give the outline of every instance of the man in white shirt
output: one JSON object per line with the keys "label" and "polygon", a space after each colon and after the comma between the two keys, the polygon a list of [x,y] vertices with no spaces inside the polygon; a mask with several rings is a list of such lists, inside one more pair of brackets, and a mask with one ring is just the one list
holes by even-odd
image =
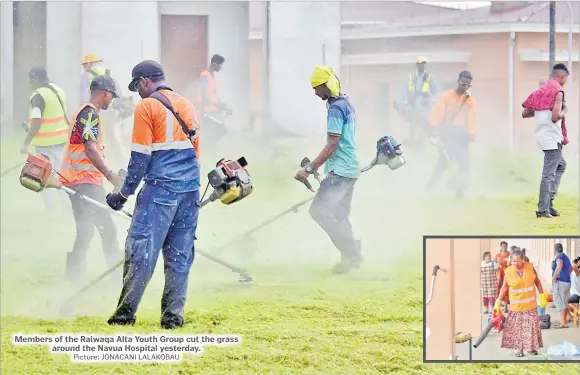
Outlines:
{"label": "man in white shirt", "polygon": [[563,87],[566,83],[569,75],[569,69],[563,64],[555,64],[550,77],[547,83],[533,93],[526,101],[522,114],[523,118],[536,117],[536,128],[535,132],[537,144],[544,153],[544,162],[540,187],[538,207],[536,214],[537,218],[551,218],[559,215],[559,211],[553,207],[553,201],[557,193],[560,182],[566,168],[566,163],[561,148],[567,143],[562,130],[562,121],[565,117],[567,109],[564,99]]}

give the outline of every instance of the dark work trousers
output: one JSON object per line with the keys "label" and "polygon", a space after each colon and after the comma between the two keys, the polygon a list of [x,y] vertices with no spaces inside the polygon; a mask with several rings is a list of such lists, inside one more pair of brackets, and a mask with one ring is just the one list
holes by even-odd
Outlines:
{"label": "dark work trousers", "polygon": [[544,159],[543,168],[540,186],[538,208],[538,212],[549,212],[550,207],[552,207],[553,202],[558,190],[562,176],[566,169],[566,162],[563,156],[561,143],[559,144],[557,149],[544,151]]}
{"label": "dark work trousers", "polygon": [[361,252],[356,240],[354,238],[352,227],[349,218],[354,188],[355,183],[357,179],[343,177],[330,172],[322,182],[309,210],[311,216],[323,229],[340,252],[343,260],[358,260],[361,256]]}
{"label": "dark work trousers", "polygon": [[204,113],[201,118],[202,125],[201,123],[200,137],[201,141],[205,147],[211,148],[215,147],[220,140],[227,134],[227,129],[224,122],[223,117],[220,113],[215,113],[211,112],[209,113]]}
{"label": "dark work trousers", "polygon": [[461,127],[452,125],[441,125],[439,131],[439,135],[442,146],[438,149],[439,154],[436,166],[429,181],[429,187],[433,188],[437,188],[446,172],[453,162],[457,163],[458,172],[457,191],[464,191],[467,187],[470,163],[469,158],[469,136],[465,129]]}
{"label": "dark work trousers", "polygon": [[129,230],[125,246],[124,283],[115,313],[109,320],[109,324],[129,324],[134,323],[138,306],[155,269],[160,251],[162,251],[164,260],[165,285],[161,301],[161,325],[168,329],[182,326],[184,322],[184,307],[187,295],[189,273],[195,256],[194,241],[200,206],[200,195],[199,190],[181,193],[171,192],[160,186],[146,184],[138,195],[132,221]]}
{"label": "dark work trousers", "polygon": [[[67,254],[67,277],[74,283],[82,282],[84,278],[86,267],[86,258],[88,250],[96,228],[99,232],[107,266],[108,267],[114,266],[123,256],[119,246],[116,227],[110,213],[106,210],[89,203],[78,197],[70,195],[70,199],[75,220],[76,226],[76,236],[72,252]],[[102,185],[82,184],[77,184],[69,188],[82,195],[106,205],[105,196],[105,190]],[[119,282],[121,281],[120,271],[116,275],[114,272],[112,277],[117,277]]]}

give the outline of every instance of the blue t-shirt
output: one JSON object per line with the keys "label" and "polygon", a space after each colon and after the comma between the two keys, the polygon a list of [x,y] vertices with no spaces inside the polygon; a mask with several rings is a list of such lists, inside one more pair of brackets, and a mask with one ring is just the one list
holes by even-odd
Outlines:
{"label": "blue t-shirt", "polygon": [[340,176],[350,178],[358,178],[360,174],[360,167],[356,147],[355,133],[356,127],[355,110],[347,97],[341,94],[339,97],[331,97],[327,103],[328,112],[327,121],[327,133],[340,135],[338,147],[331,157],[325,162],[325,173],[333,173]]}
{"label": "blue t-shirt", "polygon": [[572,269],[571,263],[569,259],[565,253],[561,253],[556,256],[555,260],[552,264],[552,276],[553,276],[557,267],[557,260],[562,259],[563,265],[558,277],[557,276],[557,281],[569,283],[572,281],[570,276]]}

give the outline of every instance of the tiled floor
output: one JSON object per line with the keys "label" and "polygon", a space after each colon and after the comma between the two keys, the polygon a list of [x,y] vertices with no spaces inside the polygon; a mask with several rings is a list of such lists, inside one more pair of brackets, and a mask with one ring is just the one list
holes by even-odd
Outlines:
{"label": "tiled floor", "polygon": [[[557,329],[551,328],[546,330],[542,330],[542,335],[544,346],[539,352],[538,356],[533,356],[527,355],[522,358],[515,357],[515,351],[501,348],[501,335],[496,332],[492,331],[484,341],[478,348],[472,348],[472,360],[544,360],[548,359],[553,360],[576,360],[580,362],[580,356],[568,357],[556,357],[548,358],[547,351],[550,346],[564,343],[564,341],[568,341],[580,347],[580,327],[573,328],[572,323],[568,323],[569,328],[565,329]],[[459,360],[469,360],[469,342],[460,344],[456,344],[456,354]],[[554,308],[547,308],[545,312],[551,315],[552,326],[560,321],[559,314]],[[487,326],[488,314],[482,314],[482,327]],[[473,335],[472,345],[480,334]]]}

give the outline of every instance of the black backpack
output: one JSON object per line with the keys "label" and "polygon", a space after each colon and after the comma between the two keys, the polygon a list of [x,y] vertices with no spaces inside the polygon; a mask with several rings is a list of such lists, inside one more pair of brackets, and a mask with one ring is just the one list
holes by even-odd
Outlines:
{"label": "black backpack", "polygon": [[551,318],[549,314],[545,314],[539,317],[540,324],[540,328],[543,329],[549,329],[551,326]]}

